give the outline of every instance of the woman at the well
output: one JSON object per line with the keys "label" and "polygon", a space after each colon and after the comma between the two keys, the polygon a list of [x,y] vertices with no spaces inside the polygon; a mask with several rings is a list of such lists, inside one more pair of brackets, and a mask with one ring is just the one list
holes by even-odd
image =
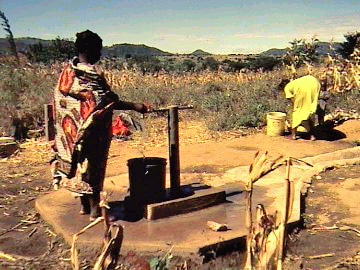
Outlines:
{"label": "woman at the well", "polygon": [[75,44],[78,54],[73,60],[66,64],[60,76],[55,92],[55,113],[56,131],[55,144],[56,158],[54,162],[54,175],[58,178],[60,169],[67,177],[62,181],[64,186],[81,194],[81,214],[90,214],[90,220],[94,219],[100,215],[99,201],[104,179],[107,160],[112,134],[111,130],[113,110],[134,110],[144,114],[149,108],[145,104],[121,101],[116,94],[112,92],[103,75],[94,64],[100,59],[102,47],[102,39],[95,33],[88,30],[76,34],[76,40]]}

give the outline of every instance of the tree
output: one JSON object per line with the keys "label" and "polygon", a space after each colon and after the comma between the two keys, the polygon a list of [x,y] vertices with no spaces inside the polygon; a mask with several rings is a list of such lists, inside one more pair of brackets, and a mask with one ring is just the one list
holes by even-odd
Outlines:
{"label": "tree", "polygon": [[251,57],[249,62],[248,60],[246,67],[250,69],[251,70],[256,70],[254,71],[261,69],[265,71],[270,71],[274,69],[275,67],[280,66],[281,62],[281,60],[277,58],[269,56],[260,56],[252,60]]}
{"label": "tree", "polygon": [[346,41],[340,44],[340,48],[338,50],[342,57],[348,60],[356,47],[360,48],[360,32],[352,32],[354,33],[349,33],[344,35]]}
{"label": "tree", "polygon": [[68,39],[62,39],[58,37],[54,40],[52,40],[52,44],[50,47],[52,54],[53,59],[63,61],[63,60],[72,58],[76,53],[76,49],[75,44],[74,42]]}
{"label": "tree", "polygon": [[3,12],[0,9],[0,18],[4,21],[0,24],[5,28],[3,28],[7,33],[6,37],[8,40],[10,46],[10,50],[13,55],[18,59],[17,51],[16,46],[12,32],[10,26],[9,21]]}
{"label": "tree", "polygon": [[55,61],[63,61],[71,58],[76,54],[76,50],[74,42],[70,40],[66,39],[62,39],[58,37],[54,40],[52,40],[51,45],[46,47],[41,42],[28,46],[27,55],[31,61],[36,62],[41,62],[46,64]]}
{"label": "tree", "polygon": [[184,59],[181,64],[181,70],[184,71],[188,72],[193,71],[196,66],[196,65],[192,60],[188,59]]}
{"label": "tree", "polygon": [[204,62],[204,66],[210,70],[211,71],[217,71],[219,67],[220,63],[217,61],[212,57],[207,57]]}
{"label": "tree", "polygon": [[311,38],[310,42],[309,42],[305,39],[294,39],[294,40],[290,42],[291,46],[285,57],[285,63],[289,65],[293,64],[296,67],[298,67],[306,63],[306,62],[312,64],[312,63],[316,63],[318,60],[318,55],[316,51],[318,47],[317,42],[319,41],[315,36]]}

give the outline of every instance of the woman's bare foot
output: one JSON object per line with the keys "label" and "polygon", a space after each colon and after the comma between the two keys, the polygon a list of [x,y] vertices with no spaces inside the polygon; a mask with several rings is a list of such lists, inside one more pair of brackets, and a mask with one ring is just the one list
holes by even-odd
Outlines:
{"label": "woman's bare foot", "polygon": [[100,215],[96,216],[97,215],[90,215],[89,219],[91,223],[93,221],[95,221],[99,216],[100,218]]}
{"label": "woman's bare foot", "polygon": [[316,141],[316,137],[313,135],[311,135],[310,138],[311,141]]}
{"label": "woman's bare foot", "polygon": [[79,215],[86,215],[90,214],[90,211],[87,211],[83,209],[81,209],[79,213],[81,214]]}

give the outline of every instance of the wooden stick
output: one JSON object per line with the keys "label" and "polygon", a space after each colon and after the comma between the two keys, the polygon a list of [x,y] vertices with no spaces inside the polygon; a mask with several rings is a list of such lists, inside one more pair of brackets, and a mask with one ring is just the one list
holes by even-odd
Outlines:
{"label": "wooden stick", "polygon": [[14,257],[8,254],[1,252],[0,253],[0,258],[13,262],[15,262],[17,259]]}
{"label": "wooden stick", "polygon": [[325,253],[327,254],[322,254],[318,255],[308,256],[308,259],[317,259],[329,257],[332,257],[336,254],[332,253]]}
{"label": "wooden stick", "polygon": [[[253,184],[249,183],[250,185],[249,190],[245,191],[247,192],[247,203],[246,216],[246,220],[247,234],[247,238],[246,242],[247,246],[247,257],[244,270],[252,270],[252,254],[251,250],[252,232],[252,212],[251,208],[252,194],[252,185]],[[249,181],[251,182],[250,178]]]}
{"label": "wooden stick", "polygon": [[28,236],[29,238],[37,231],[37,227],[33,228],[31,232],[30,232]]}
{"label": "wooden stick", "polygon": [[284,186],[284,197],[282,215],[282,219],[279,226],[279,242],[277,258],[277,270],[282,270],[282,265],[284,249],[285,241],[285,236],[287,220],[289,210],[290,180],[289,182],[290,174],[290,158],[288,157],[286,163],[287,161],[286,168],[286,176]]}

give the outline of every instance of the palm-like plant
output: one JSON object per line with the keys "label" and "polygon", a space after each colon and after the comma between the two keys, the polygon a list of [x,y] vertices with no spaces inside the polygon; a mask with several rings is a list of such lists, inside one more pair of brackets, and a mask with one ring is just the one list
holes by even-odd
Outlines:
{"label": "palm-like plant", "polygon": [[0,18],[1,18],[3,22],[1,24],[2,26],[6,33],[7,31],[6,39],[7,37],[10,46],[10,50],[13,55],[18,59],[17,51],[16,46],[14,39],[13,34],[11,30],[8,18],[4,15],[6,14],[0,10]]}

